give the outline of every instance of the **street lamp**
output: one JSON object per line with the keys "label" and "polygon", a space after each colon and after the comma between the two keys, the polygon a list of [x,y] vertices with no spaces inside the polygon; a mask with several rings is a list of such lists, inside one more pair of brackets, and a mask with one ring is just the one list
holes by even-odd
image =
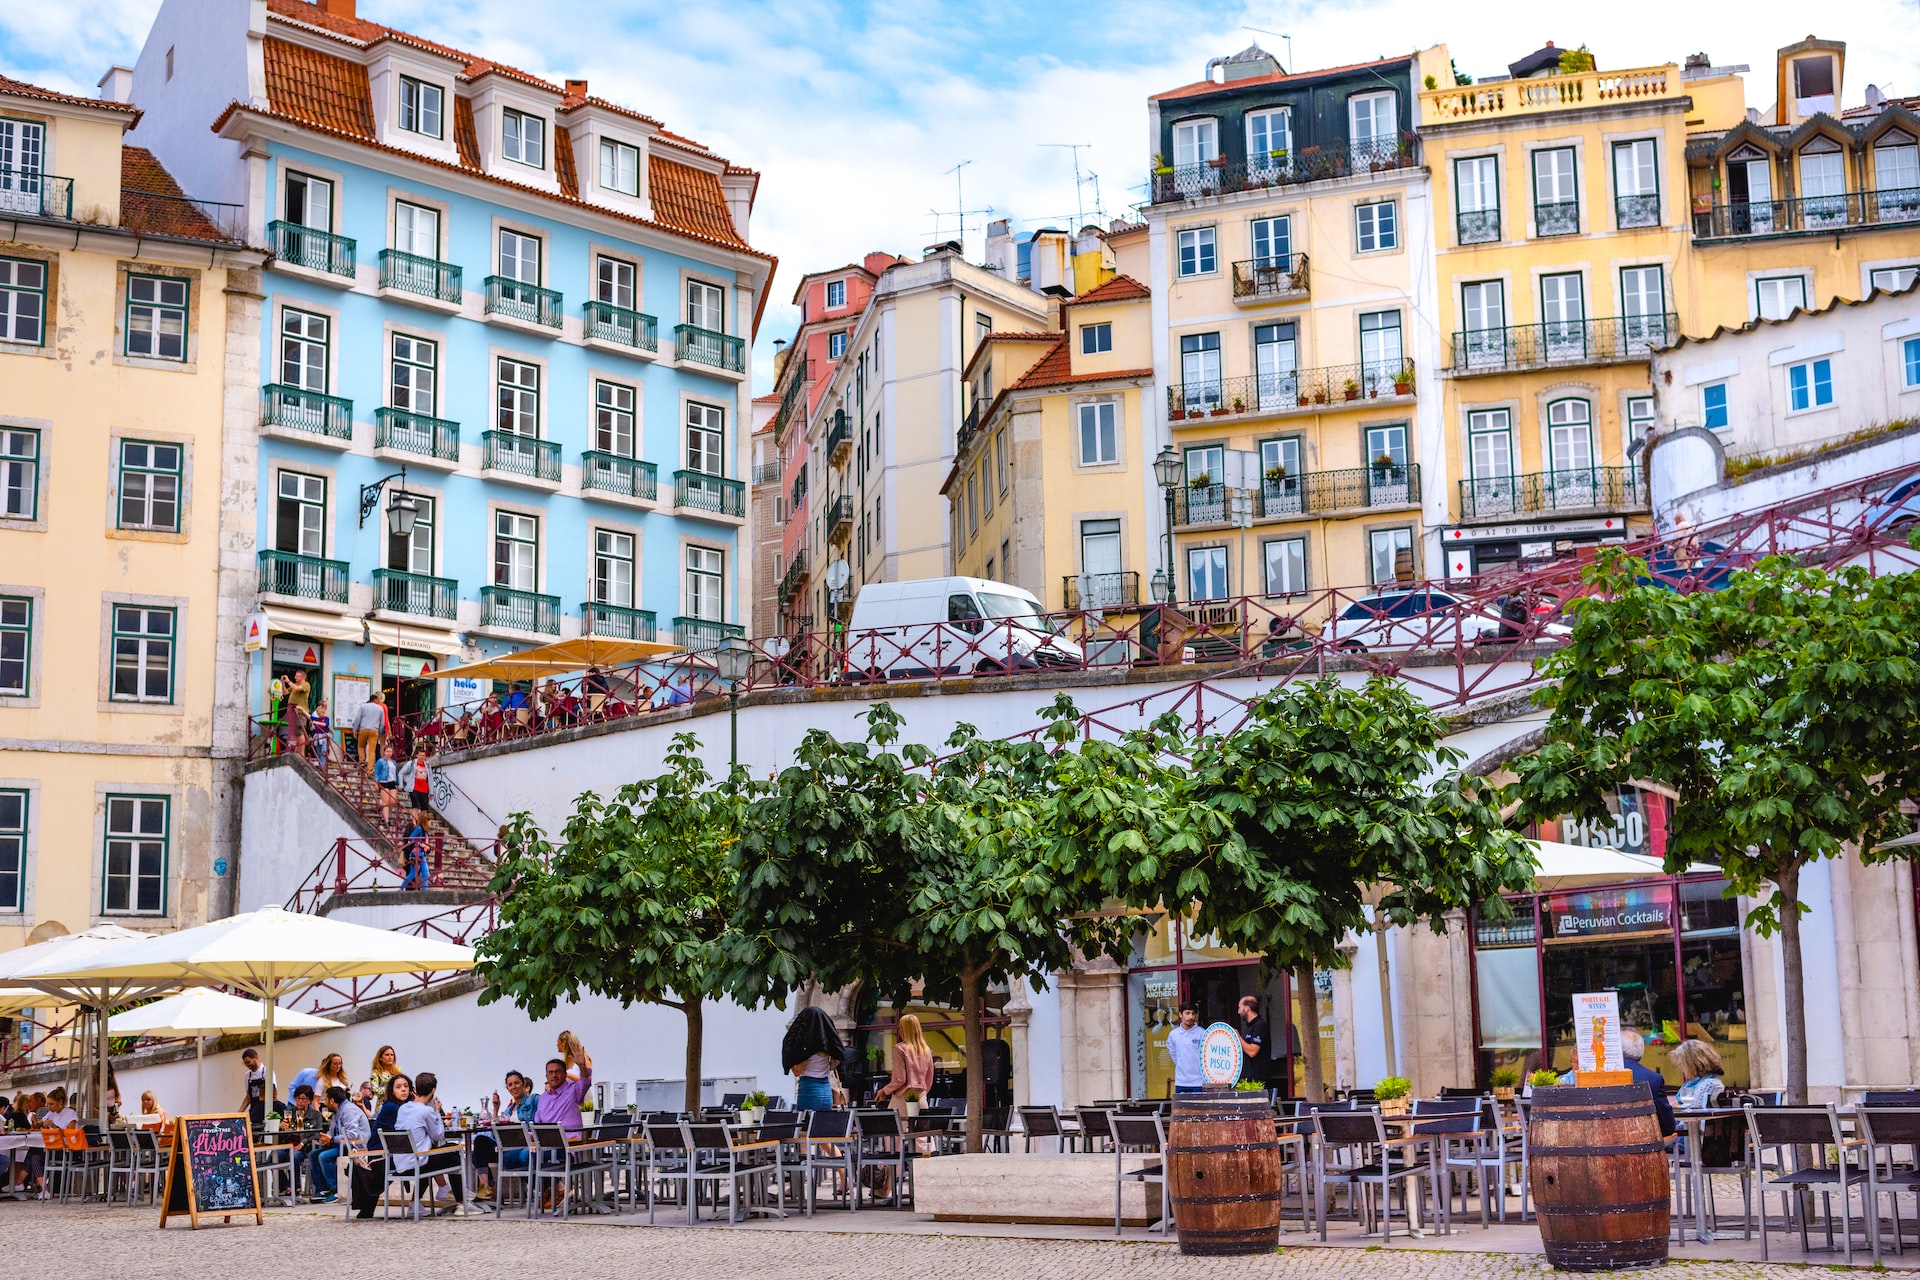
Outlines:
{"label": "street lamp", "polygon": [[386,508],[388,527],[391,534],[401,538],[409,537],[413,531],[418,513],[418,504],[405,487],[406,472],[403,465],[400,471],[368,485],[361,486],[360,497],[359,526],[363,528],[369,515],[378,507],[381,493],[387,484],[397,481]]}
{"label": "street lamp", "polygon": [[[1164,581],[1156,589],[1163,603],[1172,603],[1177,596],[1177,577],[1174,561],[1175,496],[1184,470],[1180,457],[1170,444],[1162,448],[1153,465],[1156,480],[1164,492],[1166,508]],[[1157,583],[1162,581],[1156,576]]]}
{"label": "street lamp", "polygon": [[730,774],[738,762],[738,742],[737,713],[739,686],[749,674],[753,653],[752,646],[743,638],[735,636],[726,638],[718,647],[715,653],[717,674],[728,693],[731,737],[730,754]]}

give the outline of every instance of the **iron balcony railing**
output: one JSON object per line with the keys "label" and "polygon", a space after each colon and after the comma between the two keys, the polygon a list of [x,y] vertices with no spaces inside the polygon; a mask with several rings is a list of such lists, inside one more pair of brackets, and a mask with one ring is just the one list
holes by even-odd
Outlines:
{"label": "iron balcony railing", "polygon": [[1618,195],[1615,199],[1616,224],[1619,229],[1656,228],[1660,223],[1660,198],[1658,193]]}
{"label": "iron balcony railing", "polygon": [[657,351],[657,319],[653,316],[601,301],[589,301],[583,304],[583,324],[587,338],[651,352]]}
{"label": "iron balcony railing", "polygon": [[376,608],[388,611],[451,620],[457,617],[458,580],[398,570],[381,568],[373,571]]}
{"label": "iron balcony railing", "polygon": [[73,215],[73,179],[46,173],[39,170],[0,166],[0,214],[63,220],[71,220]]}
{"label": "iron balcony railing", "polygon": [[712,648],[729,638],[744,635],[744,626],[717,621],[680,616],[673,619],[675,640],[688,649]]}
{"label": "iron balcony railing", "polygon": [[851,446],[851,420],[843,409],[835,412],[826,440],[826,448],[830,459],[835,461],[840,453]]}
{"label": "iron balcony railing", "polygon": [[705,365],[735,373],[744,372],[744,342],[741,338],[686,324],[676,326],[676,359]]}
{"label": "iron balcony railing", "polygon": [[675,504],[677,508],[708,512],[734,517],[744,517],[744,482],[689,470],[675,471]]}
{"label": "iron balcony railing", "polygon": [[1589,467],[1501,477],[1463,479],[1458,482],[1462,520],[1553,512],[1617,510],[1643,506],[1647,503],[1638,469],[1628,467]]}
{"label": "iron balcony railing", "polygon": [[1153,173],[1153,203],[1164,203],[1191,200],[1230,193],[1348,177],[1407,167],[1417,164],[1417,140],[1409,133],[1397,137],[1351,143],[1339,140],[1326,147],[1307,146],[1285,153],[1241,161],[1218,159],[1189,165],[1161,167]]}
{"label": "iron balcony railing", "polygon": [[1175,422],[1206,418],[1267,414],[1342,405],[1348,402],[1414,394],[1415,368],[1410,358],[1286,371],[1178,384],[1168,387],[1168,415]]}
{"label": "iron balcony railing", "polygon": [[459,425],[455,422],[395,408],[380,408],[375,411],[375,447],[405,452],[456,463],[459,458]]}
{"label": "iron balcony railing", "polygon": [[1309,262],[1305,252],[1237,261],[1232,264],[1233,293],[1236,300],[1279,301],[1304,298],[1309,295]]}
{"label": "iron balcony railing", "polygon": [[307,227],[284,220],[276,220],[269,223],[270,248],[280,262],[307,269],[352,278],[356,270],[356,242],[353,238]]}
{"label": "iron balcony railing", "polygon": [[485,278],[485,312],[555,329],[563,328],[563,296],[561,292],[501,276],[493,275]]}
{"label": "iron balcony railing", "polygon": [[1069,610],[1095,610],[1135,606],[1139,604],[1139,576],[1136,570],[1110,573],[1069,575],[1064,578],[1064,607]]}
{"label": "iron balcony railing", "polygon": [[562,451],[560,443],[505,431],[494,430],[482,433],[483,469],[554,483],[561,481]]}
{"label": "iron balcony railing", "polygon": [[758,462],[753,465],[751,479],[752,485],[777,484],[783,479],[783,468],[779,462]]}
{"label": "iron balcony railing", "polygon": [[1534,209],[1535,235],[1539,237],[1547,237],[1578,234],[1580,227],[1580,207],[1578,201],[1558,201],[1554,202],[1536,202]]}
{"label": "iron balcony railing", "polygon": [[1489,209],[1456,211],[1457,243],[1464,245],[1495,242],[1501,239],[1501,210],[1497,207]]}
{"label": "iron balcony railing", "polygon": [[1855,226],[1920,222],[1920,186],[1781,200],[1737,202],[1695,212],[1694,233],[1696,239],[1734,238],[1821,232]]}
{"label": "iron balcony railing", "polygon": [[1653,349],[1679,339],[1677,313],[1655,313],[1650,315],[1547,322],[1538,324],[1456,332],[1452,338],[1452,371],[1456,374],[1494,373],[1545,367],[1645,360]]}
{"label": "iron balcony railing", "polygon": [[843,494],[834,498],[828,510],[826,522],[830,537],[837,538],[850,535],[854,521],[854,510],[852,500]]}
{"label": "iron balcony railing", "polygon": [[259,580],[257,589],[260,593],[343,604],[347,602],[349,566],[347,562],[272,550],[263,550],[258,553]]}
{"label": "iron balcony railing", "polygon": [[285,384],[269,384],[262,389],[262,427],[277,427],[340,440],[350,440],[352,435],[352,403],[350,399],[322,394]]}
{"label": "iron balcony railing", "polygon": [[199,240],[215,239],[238,245],[246,243],[247,217],[245,205],[237,203],[213,201],[172,192],[152,192],[122,187],[120,206],[122,228],[148,234]]}
{"label": "iron balcony railing", "polygon": [[782,396],[782,401],[773,421],[773,432],[777,440],[784,434],[785,428],[811,379],[810,361],[804,356],[789,357],[789,362],[798,361],[797,367],[782,370],[786,376],[786,388]]}
{"label": "iron balcony railing", "polygon": [[657,469],[655,464],[604,451],[584,451],[581,456],[583,489],[650,501],[657,497]]}
{"label": "iron balcony railing", "polygon": [[987,412],[992,404],[992,398],[982,400],[976,400],[970,407],[964,416],[956,437],[956,451],[963,451],[983,421]]}
{"label": "iron balcony railing", "polygon": [[796,509],[800,506],[802,500],[809,490],[810,482],[809,477],[810,473],[808,462],[801,461],[797,474],[790,487],[789,500],[792,507]]}
{"label": "iron balcony railing", "polygon": [[[1300,516],[1316,516],[1338,511],[1411,505],[1421,501],[1420,465],[1413,463],[1395,463],[1358,468],[1315,472],[1262,480],[1261,487],[1253,492],[1252,516],[1256,519],[1276,519]],[[1176,489],[1176,523],[1182,525],[1225,524],[1232,516],[1232,501],[1225,486],[1216,482],[1201,486],[1189,484]]]}
{"label": "iron balcony railing", "polygon": [[380,286],[445,303],[458,304],[463,300],[462,270],[460,266],[435,259],[391,249],[380,252]]}
{"label": "iron balcony railing", "polygon": [[591,635],[650,642],[656,639],[656,616],[653,611],[601,602],[590,601],[581,603],[580,614],[585,632]]}
{"label": "iron balcony railing", "polygon": [[810,576],[809,564],[804,545],[797,550],[794,558],[783,574],[777,590],[778,598],[783,601],[791,598],[798,589]]}
{"label": "iron balcony railing", "polygon": [[529,591],[490,585],[481,588],[482,624],[545,634],[557,634],[560,602],[558,597]]}

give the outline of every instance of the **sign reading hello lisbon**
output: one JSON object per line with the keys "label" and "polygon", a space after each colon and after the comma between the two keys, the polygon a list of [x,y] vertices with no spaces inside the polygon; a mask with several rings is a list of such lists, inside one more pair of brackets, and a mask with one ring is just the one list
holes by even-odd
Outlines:
{"label": "sign reading hello lisbon", "polygon": [[1552,895],[1546,903],[1550,937],[1563,940],[1668,931],[1673,929],[1675,904],[1671,885],[1664,884]]}

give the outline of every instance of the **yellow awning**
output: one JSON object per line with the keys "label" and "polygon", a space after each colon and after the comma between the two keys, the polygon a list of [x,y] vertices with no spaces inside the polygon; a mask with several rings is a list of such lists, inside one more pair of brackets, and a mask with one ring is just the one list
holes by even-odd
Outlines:
{"label": "yellow awning", "polygon": [[532,679],[581,671],[590,665],[615,666],[647,660],[680,651],[681,645],[586,635],[508,654],[498,655],[480,662],[434,672],[435,679],[463,678],[511,681]]}

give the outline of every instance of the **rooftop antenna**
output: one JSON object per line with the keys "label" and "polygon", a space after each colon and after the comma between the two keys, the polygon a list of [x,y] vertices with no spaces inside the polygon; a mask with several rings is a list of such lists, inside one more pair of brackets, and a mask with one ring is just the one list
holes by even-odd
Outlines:
{"label": "rooftop antenna", "polygon": [[[990,214],[996,211],[991,206],[975,209],[967,209],[964,203],[963,186],[963,169],[974,162],[970,160],[964,160],[945,172],[954,174],[956,182],[956,210],[951,211],[956,218],[959,228],[958,237],[961,244],[962,256],[965,256],[966,221],[969,216],[980,214]],[[939,219],[944,216],[942,211],[932,210],[936,218],[936,240],[938,236]]]}
{"label": "rooftop antenna", "polygon": [[1286,69],[1288,73],[1294,73],[1297,69],[1293,55],[1290,35],[1265,29],[1249,26],[1243,26],[1243,29],[1260,34],[1267,34],[1286,41],[1287,45],[1287,58]]}
{"label": "rooftop antenna", "polygon": [[1076,206],[1076,221],[1073,229],[1076,235],[1086,222],[1081,194],[1083,185],[1090,180],[1095,184],[1096,214],[1100,214],[1098,197],[1097,176],[1090,172],[1083,176],[1078,161],[1078,152],[1082,149],[1091,149],[1091,144],[1066,144],[1051,143],[1035,145],[1042,148],[1067,149],[1071,152],[1074,171]]}

